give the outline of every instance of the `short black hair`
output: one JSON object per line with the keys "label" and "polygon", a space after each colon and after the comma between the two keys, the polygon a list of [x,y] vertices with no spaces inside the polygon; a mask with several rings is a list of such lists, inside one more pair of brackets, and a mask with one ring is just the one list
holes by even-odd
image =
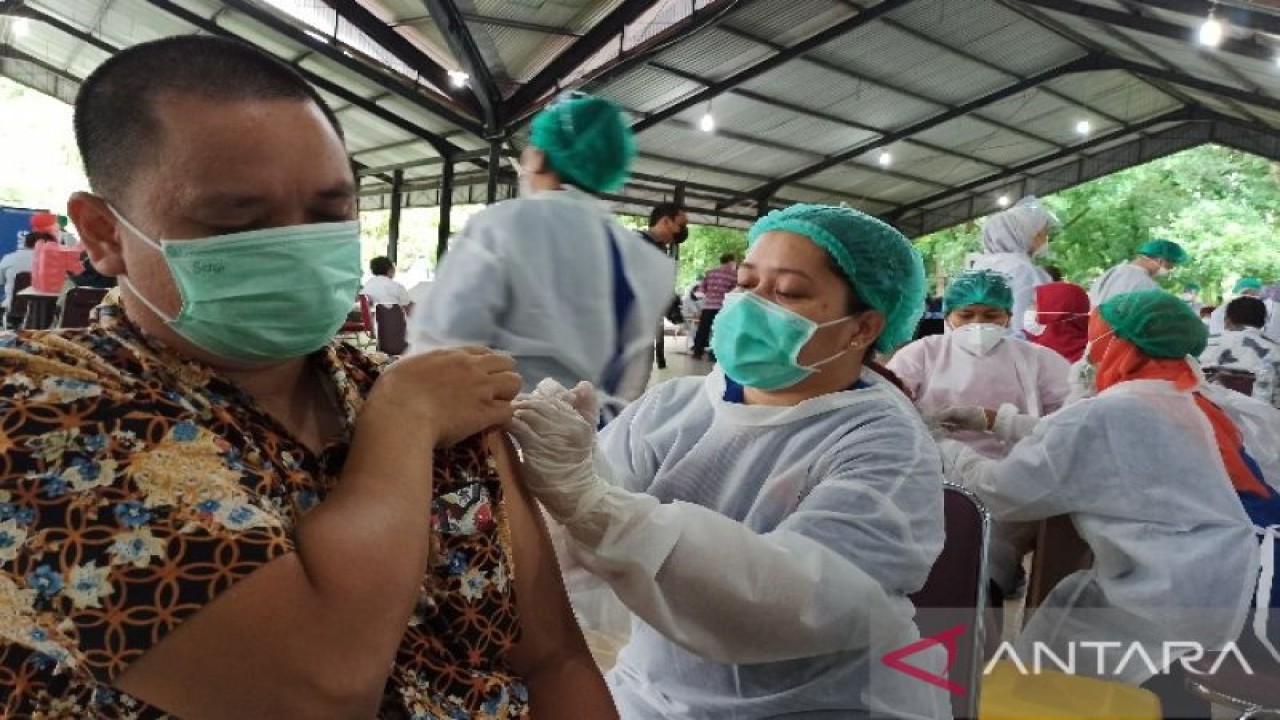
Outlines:
{"label": "short black hair", "polygon": [[37,243],[43,241],[56,241],[59,239],[51,233],[43,231],[32,231],[27,233],[24,239],[24,247],[29,249],[34,248]]}
{"label": "short black hair", "polygon": [[737,257],[735,253],[729,252],[721,255],[719,259],[721,264],[723,264],[736,261]]}
{"label": "short black hair", "polygon": [[128,47],[105,61],[82,83],[74,104],[74,128],[76,141],[91,188],[101,196],[118,196],[141,168],[156,158],[160,125],[154,109],[156,99],[167,93],[215,101],[267,100],[292,99],[315,102],[341,138],[341,124],[325,102],[297,71],[259,48],[240,41],[219,37],[187,35],[165,38]]}
{"label": "short black hair", "polygon": [[673,219],[685,213],[685,209],[674,203],[661,203],[653,208],[650,214],[648,222],[648,227],[652,228],[664,219]]}
{"label": "short black hair", "polygon": [[1249,296],[1241,296],[1228,303],[1226,309],[1226,320],[1234,325],[1261,328],[1266,324],[1267,316],[1267,309],[1264,301],[1258,298]]}
{"label": "short black hair", "polygon": [[395,268],[392,262],[388,257],[380,256],[372,259],[369,266],[372,274],[378,276],[386,276]]}

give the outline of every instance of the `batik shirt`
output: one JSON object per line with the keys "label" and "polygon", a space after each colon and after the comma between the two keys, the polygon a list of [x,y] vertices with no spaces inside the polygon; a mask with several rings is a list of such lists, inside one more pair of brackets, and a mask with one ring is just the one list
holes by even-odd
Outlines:
{"label": "batik shirt", "polygon": [[1219,367],[1240,370],[1258,374],[1262,372],[1264,365],[1280,363],[1280,344],[1266,336],[1258,329],[1249,328],[1242,330],[1226,330],[1222,333],[1211,335],[1205,350],[1200,356],[1200,361],[1203,367]]}
{"label": "batik shirt", "polygon": [[[201,363],[183,359],[137,331],[109,299],[88,329],[0,334],[0,686],[0,718],[167,718],[163,711],[111,688],[111,682],[184,620],[263,565],[294,550],[296,521],[325,498],[340,476],[355,418],[379,371],[379,363],[337,342],[311,356],[343,417],[343,435],[317,455],[294,438],[245,393]],[[442,718],[507,719],[527,716],[527,691],[504,659],[518,637],[518,625],[500,486],[494,462],[476,437],[434,456],[434,501],[422,521],[432,524],[431,562],[387,683],[378,716],[383,720]]]}

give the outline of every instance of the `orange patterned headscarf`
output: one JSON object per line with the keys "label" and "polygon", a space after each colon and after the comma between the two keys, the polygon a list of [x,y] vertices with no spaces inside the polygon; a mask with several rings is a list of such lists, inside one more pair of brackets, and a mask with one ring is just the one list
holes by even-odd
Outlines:
{"label": "orange patterned headscarf", "polygon": [[[1132,380],[1146,379],[1171,381],[1178,390],[1187,391],[1197,387],[1200,381],[1197,374],[1185,359],[1154,358],[1147,355],[1131,342],[1116,336],[1112,328],[1096,309],[1091,313],[1089,324],[1090,345],[1087,359],[1097,366],[1097,388],[1099,392],[1120,383]],[[1238,492],[1249,493],[1264,497],[1269,496],[1261,479],[1245,460],[1242,434],[1239,429],[1223,410],[1208,400],[1199,392],[1192,392],[1195,402],[1212,427],[1219,451],[1233,486]]]}

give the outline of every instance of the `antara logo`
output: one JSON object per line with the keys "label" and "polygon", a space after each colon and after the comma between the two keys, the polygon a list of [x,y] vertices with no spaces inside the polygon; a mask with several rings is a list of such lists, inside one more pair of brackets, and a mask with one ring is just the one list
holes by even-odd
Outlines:
{"label": "antara logo", "polygon": [[[1204,671],[1191,664],[1205,658],[1206,652],[1200,643],[1172,641],[1161,643],[1155,657],[1149,648],[1138,642],[1100,641],[1084,641],[1068,644],[1056,651],[1044,643],[1032,642],[1029,658],[1019,654],[1011,642],[1001,642],[994,654],[984,667],[983,674],[989,676],[999,662],[1011,663],[1020,674],[1037,674],[1047,671],[1075,674],[1081,669],[1096,677],[1117,677],[1134,668],[1145,670],[1151,675],[1166,674],[1175,663],[1180,664],[1184,671],[1192,675],[1215,675],[1226,662],[1234,662],[1248,676],[1255,672],[1235,643],[1227,643],[1217,654],[1212,666]],[[966,695],[966,688],[948,678],[908,663],[904,659],[936,646],[946,649],[947,659],[944,673],[949,673],[958,655],[958,642],[968,629],[962,624],[912,643],[883,656],[882,661],[886,666],[957,695]]]}

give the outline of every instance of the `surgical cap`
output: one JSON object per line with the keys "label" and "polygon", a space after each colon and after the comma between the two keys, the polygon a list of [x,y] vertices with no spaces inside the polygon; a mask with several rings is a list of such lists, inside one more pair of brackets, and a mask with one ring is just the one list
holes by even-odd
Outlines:
{"label": "surgical cap", "polygon": [[1243,277],[1236,282],[1232,292],[1238,294],[1247,290],[1253,290],[1262,291],[1263,285],[1260,279],[1251,277]]}
{"label": "surgical cap", "polygon": [[617,189],[626,181],[636,152],[634,135],[617,105],[605,99],[587,95],[576,95],[559,100],[538,114],[532,122],[531,143],[544,153],[550,169],[567,182],[592,192],[604,192]]}
{"label": "surgical cap", "polygon": [[1161,290],[1150,290],[1119,295],[1099,306],[1100,315],[1114,331],[1116,336],[1130,342],[1145,354],[1153,358],[1181,358],[1189,355],[1198,357],[1206,348],[1208,333],[1205,325],[1181,298]]}
{"label": "surgical cap", "polygon": [[874,345],[876,350],[887,354],[910,340],[923,313],[926,289],[923,263],[920,254],[900,232],[880,220],[850,208],[808,204],[797,204],[768,214],[753,225],[748,236],[749,246],[754,245],[761,235],[774,231],[792,232],[807,237],[830,255],[862,301],[885,316],[886,326]]}
{"label": "surgical cap", "polygon": [[1137,254],[1177,264],[1184,264],[1190,259],[1189,255],[1178,243],[1163,239],[1153,239],[1139,247]]}
{"label": "surgical cap", "polygon": [[1057,218],[1040,204],[1034,196],[1029,196],[1010,208],[990,217],[984,225],[982,239],[984,250],[989,253],[1029,253],[1031,244],[1036,235],[1047,227],[1055,231],[1059,225]]}
{"label": "surgical cap", "polygon": [[975,305],[985,305],[1011,311],[1013,306],[1013,295],[1006,274],[988,270],[974,270],[957,275],[948,285],[944,294],[943,309],[946,314],[957,309]]}

